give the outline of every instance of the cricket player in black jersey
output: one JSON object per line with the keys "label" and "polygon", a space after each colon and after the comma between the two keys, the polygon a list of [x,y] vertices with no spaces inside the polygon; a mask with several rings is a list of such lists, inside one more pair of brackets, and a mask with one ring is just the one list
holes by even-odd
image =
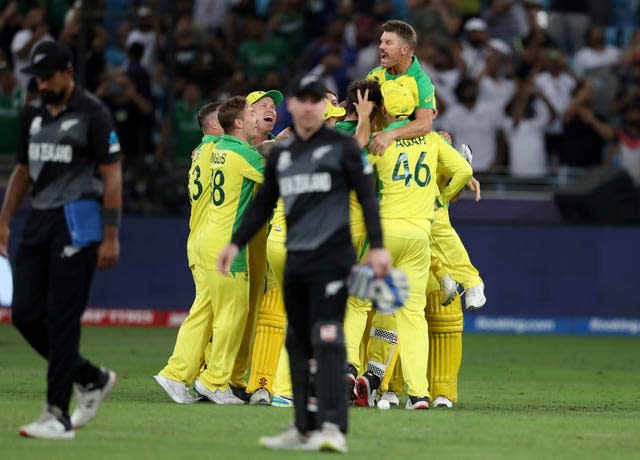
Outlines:
{"label": "cricket player in black jersey", "polygon": [[[57,42],[44,42],[34,49],[30,64],[22,71],[36,76],[42,104],[28,106],[25,111],[17,154],[17,162],[10,179],[0,215],[0,254],[6,255],[10,231],[8,225],[32,185],[31,209],[14,264],[15,289],[12,310],[12,322],[31,346],[48,361],[47,386],[47,404],[39,420],[19,428],[22,436],[52,439],[72,439],[75,435],[74,429],[88,424],[115,384],[116,373],[94,365],[79,354],[81,317],[85,309],[95,267],[104,268],[114,265],[120,256],[118,230],[121,208],[121,173],[120,146],[111,115],[99,99],[74,83],[71,52]],[[76,408],[70,417],[68,412],[72,386],[76,396]]]}
{"label": "cricket player in black jersey", "polygon": [[361,150],[354,139],[324,126],[325,87],[318,79],[304,78],[296,83],[287,102],[293,121],[293,136],[275,144],[265,168],[265,180],[246,213],[243,221],[218,259],[218,269],[225,274],[239,250],[268,219],[280,195],[283,199],[288,230],[286,244],[288,252],[284,276],[284,301],[289,322],[286,343],[289,352],[295,411],[295,426],[279,435],[259,439],[263,447],[287,450],[318,450],[347,451],[345,436],[347,429],[346,358],[342,327],[347,297],[346,279],[356,259],[349,228],[349,190],[354,189],[362,206],[371,247],[367,261],[379,278],[389,273],[391,256],[382,246],[382,235],[371,167],[361,155]]}

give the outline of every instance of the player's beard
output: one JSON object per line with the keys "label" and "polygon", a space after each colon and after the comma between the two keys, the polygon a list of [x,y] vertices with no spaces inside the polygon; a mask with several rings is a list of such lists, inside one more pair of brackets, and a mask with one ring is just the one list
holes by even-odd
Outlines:
{"label": "player's beard", "polygon": [[64,98],[67,90],[63,88],[59,91],[45,90],[41,90],[40,93],[41,98],[44,104],[48,105],[51,104],[57,104],[61,102]]}

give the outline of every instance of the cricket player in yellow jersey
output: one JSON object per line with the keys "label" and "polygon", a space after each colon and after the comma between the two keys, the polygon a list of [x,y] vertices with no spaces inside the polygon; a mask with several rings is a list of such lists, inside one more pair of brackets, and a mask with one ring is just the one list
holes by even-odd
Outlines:
{"label": "cricket player in yellow jersey", "polygon": [[[264,294],[260,300],[256,318],[250,317],[245,330],[245,339],[247,334],[255,332],[255,340],[251,348],[251,369],[247,386],[246,393],[250,395],[249,402],[253,404],[260,404],[269,405],[273,391],[273,385],[279,358],[284,341],[285,317],[284,305],[281,294],[275,282],[275,276],[268,262],[266,235],[268,225],[264,227],[264,239],[260,233],[252,239],[251,253],[251,264],[255,265],[261,262],[267,262],[267,275],[266,290],[264,281],[259,284],[259,273],[252,267],[251,296],[257,299],[255,291],[260,288]],[[277,108],[284,99],[282,93],[276,90],[254,91],[247,96],[247,100],[253,108],[256,115],[258,126],[258,134],[252,143],[259,149],[272,142],[275,138],[272,132],[277,120]],[[241,355],[246,346],[243,338]]]}
{"label": "cricket player in yellow jersey", "polygon": [[223,132],[218,122],[217,114],[220,103],[209,103],[202,107],[198,114],[198,121],[204,135],[201,144],[193,151],[191,167],[189,173],[188,191],[191,208],[187,246],[188,263],[195,283],[195,297],[188,315],[179,329],[174,350],[165,367],[154,378],[175,403],[191,403],[195,401],[189,392],[189,388],[193,383],[201,367],[204,357],[206,345],[209,343],[212,317],[211,316],[212,309],[208,288],[204,278],[204,272],[197,250],[206,218],[211,192],[211,154],[217,141]]}
{"label": "cricket player in yellow jersey", "polygon": [[[344,120],[337,123],[334,128],[353,136],[363,149],[363,157],[367,152],[365,147],[369,141],[372,130],[373,120],[382,105],[382,97],[379,84],[375,81],[363,80],[355,80],[348,86],[345,99],[346,115]],[[347,376],[350,384],[349,393],[353,398],[353,388],[357,377],[361,369],[361,359],[358,345],[349,346],[350,337],[357,337],[359,341],[366,327],[368,314],[371,310],[370,302],[350,296],[348,300],[344,323],[348,367]],[[350,218],[350,226],[353,244],[359,261],[363,258],[367,248],[366,230],[361,207],[354,192],[349,194]]]}
{"label": "cricket player in yellow jersey", "polygon": [[413,138],[430,132],[432,128],[433,114],[436,109],[436,103],[433,85],[428,75],[423,71],[419,61],[413,53],[417,44],[417,35],[413,27],[404,21],[396,20],[388,20],[382,26],[383,33],[380,38],[379,52],[380,56],[380,66],[373,69],[367,74],[366,79],[376,81],[380,84],[393,79],[408,89],[414,97],[415,109],[410,122],[394,128],[373,133],[368,149],[370,153],[381,154],[397,139]]}
{"label": "cricket player in yellow jersey", "polygon": [[[394,266],[403,271],[409,279],[409,296],[405,306],[396,313],[399,356],[402,362],[402,372],[409,391],[406,409],[427,409],[429,394],[427,375],[428,343],[427,334],[427,324],[424,313],[430,258],[429,244],[433,207],[425,204],[434,202],[438,192],[434,177],[441,172],[452,178],[441,194],[442,201],[446,203],[462,189],[472,175],[471,166],[436,133],[428,133],[409,139],[397,139],[387,148],[382,156],[369,155],[369,160],[376,170],[380,200],[380,211],[385,245],[391,253]],[[411,91],[395,81],[386,81],[381,86],[385,116],[389,124],[387,130],[397,129],[410,122],[406,118],[414,112],[415,100]],[[380,377],[368,372],[357,379],[356,392],[358,405],[369,405],[372,391],[380,381]]]}
{"label": "cricket player in yellow jersey", "polygon": [[[458,401],[457,381],[462,355],[463,314],[460,296],[454,290],[451,304],[447,306],[441,305],[449,301],[447,294],[443,295],[447,283],[442,281],[450,277],[466,288],[465,303],[467,310],[474,310],[480,308],[485,304],[484,285],[478,271],[471,262],[468,254],[459,236],[451,224],[449,216],[449,206],[436,199],[436,207],[432,230],[431,247],[434,255],[433,260],[437,263],[430,276],[427,292],[426,315],[429,326],[429,368],[428,373],[430,386],[433,397],[432,406],[450,408]],[[480,201],[480,184],[473,178],[468,185],[475,193],[475,200]],[[437,177],[438,188],[442,191],[449,179],[445,174]],[[463,146],[461,154],[471,163],[471,151],[467,146]]]}
{"label": "cricket player in yellow jersey", "polygon": [[218,120],[225,133],[219,140],[211,156],[211,191],[206,223],[202,231],[215,237],[202,239],[198,254],[205,273],[205,279],[211,298],[212,328],[205,334],[212,337],[211,352],[207,359],[207,366],[199,375],[195,382],[196,391],[217,404],[244,404],[243,400],[233,394],[230,387],[234,363],[241,343],[249,309],[249,249],[243,248],[231,265],[229,276],[224,276],[215,270],[217,254],[230,240],[233,231],[241,220],[244,212],[252,198],[257,184],[263,182],[264,160],[249,143],[256,135],[256,118],[253,110],[244,97],[235,95],[221,105],[218,112]]}

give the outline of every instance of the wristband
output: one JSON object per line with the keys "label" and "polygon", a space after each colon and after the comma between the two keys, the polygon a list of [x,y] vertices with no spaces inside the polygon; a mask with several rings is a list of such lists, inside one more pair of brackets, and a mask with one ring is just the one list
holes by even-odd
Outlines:
{"label": "wristband", "polygon": [[103,208],[101,212],[102,224],[104,226],[112,226],[119,227],[121,223],[122,212],[120,208]]}

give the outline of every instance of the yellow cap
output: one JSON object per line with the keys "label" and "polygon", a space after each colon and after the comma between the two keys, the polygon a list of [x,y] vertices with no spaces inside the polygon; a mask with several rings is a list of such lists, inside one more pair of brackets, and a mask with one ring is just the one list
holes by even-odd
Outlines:
{"label": "yellow cap", "polygon": [[381,91],[386,111],[391,115],[397,118],[405,118],[411,115],[415,108],[415,101],[413,96],[409,89],[405,87],[393,80],[387,80],[381,86]]}
{"label": "yellow cap", "polygon": [[340,117],[345,116],[346,112],[345,108],[338,106],[334,106],[327,98],[326,100],[326,106],[324,115],[324,119],[327,120],[327,119],[336,117]]}
{"label": "yellow cap", "polygon": [[264,97],[268,97],[272,98],[276,106],[278,106],[282,103],[283,99],[283,95],[280,91],[276,90],[270,90],[268,91],[255,91],[248,94],[246,98],[249,105],[253,105],[256,102]]}

